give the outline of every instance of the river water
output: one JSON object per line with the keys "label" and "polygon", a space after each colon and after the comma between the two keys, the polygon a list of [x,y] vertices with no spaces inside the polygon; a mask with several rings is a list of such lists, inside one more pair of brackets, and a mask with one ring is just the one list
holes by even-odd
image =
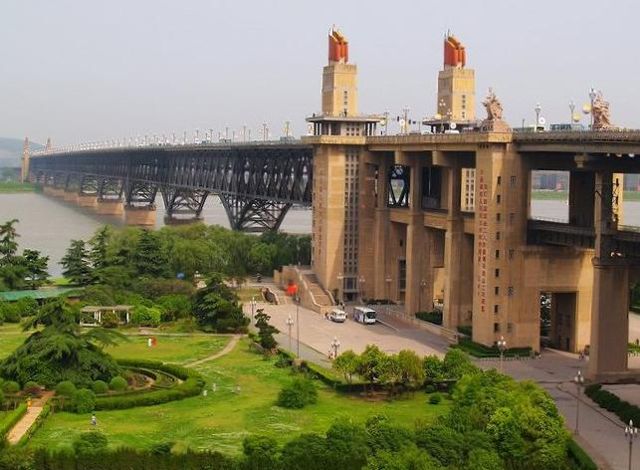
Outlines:
{"label": "river water", "polygon": [[[0,194],[0,223],[12,219],[18,219],[17,230],[20,235],[19,242],[21,248],[37,249],[50,257],[49,271],[54,276],[59,276],[62,271],[59,262],[72,239],[81,239],[88,240],[104,223],[122,227],[124,221],[119,217],[97,215],[88,208],[82,208],[70,203],[38,193],[20,193],[18,194]],[[566,221],[568,217],[568,206],[564,201],[550,200],[533,200],[531,208],[532,218],[546,218]],[[289,210],[280,229],[290,233],[311,233],[311,210]],[[217,224],[228,228],[229,224],[225,211],[218,198],[209,197],[205,205],[202,215],[206,224],[212,225]],[[624,225],[640,226],[640,202],[625,202],[624,211]],[[159,198],[156,202],[157,228],[164,225],[164,211],[162,202]]]}

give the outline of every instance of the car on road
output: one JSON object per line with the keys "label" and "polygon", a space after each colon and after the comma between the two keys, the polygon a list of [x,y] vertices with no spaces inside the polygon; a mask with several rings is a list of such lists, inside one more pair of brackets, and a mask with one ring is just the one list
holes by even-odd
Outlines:
{"label": "car on road", "polygon": [[373,309],[366,307],[355,307],[353,313],[353,319],[357,322],[365,324],[376,324],[376,313]]}
{"label": "car on road", "polygon": [[346,312],[342,310],[338,309],[332,309],[329,315],[329,319],[334,322],[342,323],[346,321],[347,317]]}

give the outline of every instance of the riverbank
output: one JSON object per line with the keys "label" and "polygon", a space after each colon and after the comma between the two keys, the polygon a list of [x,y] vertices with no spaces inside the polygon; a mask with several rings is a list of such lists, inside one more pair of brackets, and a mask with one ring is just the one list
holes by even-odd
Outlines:
{"label": "riverbank", "polygon": [[[554,190],[532,190],[532,199],[537,200],[568,200],[569,192],[562,190],[558,191]],[[624,191],[624,201],[640,201],[640,191]]]}
{"label": "riverbank", "polygon": [[14,181],[5,181],[0,183],[0,194],[21,193],[38,191],[37,185],[30,183],[22,183]]}

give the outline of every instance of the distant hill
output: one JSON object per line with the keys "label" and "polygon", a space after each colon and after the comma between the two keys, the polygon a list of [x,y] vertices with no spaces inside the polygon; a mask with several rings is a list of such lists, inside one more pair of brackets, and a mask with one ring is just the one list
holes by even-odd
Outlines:
{"label": "distant hill", "polygon": [[[0,137],[0,167],[16,167],[20,166],[23,146],[23,139],[7,138]],[[30,142],[30,146],[31,150],[39,150],[43,148],[43,145],[35,142]]]}

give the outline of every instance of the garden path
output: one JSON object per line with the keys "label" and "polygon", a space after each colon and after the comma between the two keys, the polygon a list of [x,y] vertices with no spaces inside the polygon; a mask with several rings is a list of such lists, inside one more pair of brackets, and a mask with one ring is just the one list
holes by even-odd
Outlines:
{"label": "garden path", "polygon": [[8,434],[7,441],[8,439],[9,444],[13,445],[17,444],[24,435],[31,427],[42,412],[47,401],[53,396],[54,392],[52,391],[43,392],[42,396],[33,400],[31,405],[23,416],[14,426]]}
{"label": "garden path", "polygon": [[186,367],[193,367],[202,363],[214,360],[218,358],[227,354],[233,350],[240,339],[244,335],[238,334],[234,334],[228,344],[220,351],[214,354],[192,362],[184,365]]}

